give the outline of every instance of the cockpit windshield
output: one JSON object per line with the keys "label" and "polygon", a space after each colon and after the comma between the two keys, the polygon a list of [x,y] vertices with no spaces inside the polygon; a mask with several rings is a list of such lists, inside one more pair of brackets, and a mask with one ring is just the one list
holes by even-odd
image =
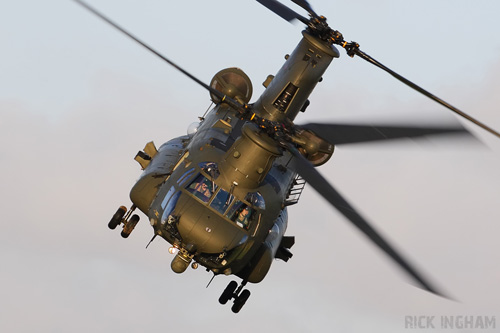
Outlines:
{"label": "cockpit windshield", "polygon": [[211,181],[201,174],[200,174],[190,183],[186,189],[188,192],[193,193],[196,197],[200,199],[204,202],[208,202],[218,187]]}
{"label": "cockpit windshield", "polygon": [[223,215],[234,200],[234,196],[229,193],[221,188],[216,195],[210,205],[213,208],[217,211],[222,215]]}
{"label": "cockpit windshield", "polygon": [[260,215],[258,210],[265,210],[265,204],[263,196],[258,192],[251,192],[246,195],[244,200],[237,199],[234,195],[223,189],[218,187],[213,181],[220,175],[216,164],[212,162],[199,163],[199,165],[202,171],[185,187],[186,191],[192,194],[205,203],[208,203],[211,208],[243,229],[248,230],[254,220],[258,220]]}

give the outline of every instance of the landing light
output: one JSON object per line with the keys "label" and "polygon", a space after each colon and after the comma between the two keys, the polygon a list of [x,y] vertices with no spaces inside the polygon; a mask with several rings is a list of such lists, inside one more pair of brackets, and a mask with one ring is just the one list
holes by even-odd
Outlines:
{"label": "landing light", "polygon": [[179,250],[175,247],[170,247],[168,250],[169,253],[172,254],[176,254],[178,251]]}

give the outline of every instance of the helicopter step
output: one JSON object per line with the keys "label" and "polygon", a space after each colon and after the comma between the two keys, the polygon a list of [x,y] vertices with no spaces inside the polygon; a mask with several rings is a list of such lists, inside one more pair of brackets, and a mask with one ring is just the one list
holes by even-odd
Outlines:
{"label": "helicopter step", "polygon": [[285,206],[289,206],[298,203],[299,200],[302,192],[305,186],[306,182],[300,175],[297,175],[294,180],[286,198],[285,202]]}
{"label": "helicopter step", "polygon": [[136,207],[134,204],[129,210],[124,206],[120,206],[113,216],[107,226],[114,231],[118,225],[123,224],[123,229],[120,235],[124,238],[127,238],[131,233],[137,224],[140,218],[137,214],[132,215],[132,214]]}
{"label": "helicopter step", "polygon": [[219,299],[219,303],[223,305],[227,303],[230,300],[234,298],[233,305],[231,309],[233,313],[238,313],[242,308],[250,296],[251,295],[250,291],[246,289],[242,291],[247,282],[248,281],[243,281],[239,287],[236,281],[231,281],[225,289],[221,295]]}

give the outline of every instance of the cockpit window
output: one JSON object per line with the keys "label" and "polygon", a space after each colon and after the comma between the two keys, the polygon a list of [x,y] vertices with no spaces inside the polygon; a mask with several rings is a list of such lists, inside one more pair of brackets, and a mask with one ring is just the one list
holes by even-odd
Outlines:
{"label": "cockpit window", "polygon": [[179,192],[178,190],[172,197],[166,206],[162,216],[162,224],[165,224],[168,219],[169,216],[173,211],[181,194],[180,190]]}
{"label": "cockpit window", "polygon": [[215,196],[210,206],[219,212],[220,214],[224,214],[228,207],[230,206],[234,199],[234,196],[221,188]]}
{"label": "cockpit window", "polygon": [[196,197],[200,199],[204,202],[208,202],[213,194],[217,188],[213,181],[211,181],[204,176],[200,174],[189,184],[187,188],[186,188],[188,192],[193,193]]}
{"label": "cockpit window", "polygon": [[202,162],[204,163],[200,163],[199,166],[203,172],[204,171],[208,176],[210,176],[212,180],[213,180],[217,179],[220,173],[219,172],[217,164],[213,162]]}
{"label": "cockpit window", "polygon": [[263,196],[258,192],[251,192],[246,195],[245,200],[250,203],[253,207],[264,210],[265,208],[265,202]]}
{"label": "cockpit window", "polygon": [[254,209],[250,207],[246,204],[240,200],[236,200],[232,207],[231,207],[226,215],[227,218],[234,222],[239,226],[247,230],[248,230],[250,223],[256,214]]}
{"label": "cockpit window", "polygon": [[[212,162],[199,163],[202,172],[195,176],[193,180],[185,187],[186,191],[193,194],[196,197],[206,203],[210,203],[211,208],[237,225],[241,228],[248,230],[253,221],[259,218],[259,213],[256,209],[265,209],[265,203],[262,195],[258,192],[254,192],[248,193],[245,197],[245,201],[239,200],[232,194],[214,184],[214,180],[220,175],[216,164]],[[186,179],[192,174],[190,169],[183,177]]]}

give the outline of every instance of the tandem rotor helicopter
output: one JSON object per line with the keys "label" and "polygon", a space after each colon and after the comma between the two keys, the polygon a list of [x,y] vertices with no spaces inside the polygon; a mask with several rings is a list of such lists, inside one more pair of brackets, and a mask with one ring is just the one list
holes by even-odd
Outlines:
{"label": "tandem rotor helicopter", "polygon": [[333,60],[341,55],[336,46],[344,48],[350,57],[357,56],[384,70],[400,81],[498,137],[499,133],[435,96],[393,71],[362,51],[358,43],[345,41],[342,34],[329,26],[325,17],[317,14],[306,0],[291,0],[309,13],[308,19],[275,0],[256,0],[287,21],[297,20],[306,25],[299,43],[276,74],[268,76],[264,83],[265,91],[254,103],[249,104],[252,93],[252,85],[247,75],[239,68],[227,68],[217,73],[207,85],[137,38],[81,0],[75,1],[156,55],[207,90],[215,106],[189,128],[187,135],[175,138],[157,148],[152,141],[134,157],[143,169],[143,173],[130,192],[131,209],[121,206],[112,217],[108,225],[112,229],[122,225],[121,235],[126,239],[139,221],[139,216],[133,213],[137,208],[147,216],[154,231],[152,241],[159,236],[172,245],[168,252],[176,254],[170,265],[174,273],[183,273],[190,265],[193,269],[203,265],[212,275],[236,275],[242,282],[231,281],[218,299],[221,305],[233,300],[232,311],[237,314],[251,295],[246,283],[259,283],[264,279],[275,258],[287,262],[292,256],[291,249],[295,241],[293,236],[285,235],[288,221],[287,207],[298,203],[302,191],[306,183],[312,187],[393,260],[425,290],[443,296],[435,287],[388,243],[336,190],[315,168],[327,162],[334,152],[335,145],[434,135],[471,135],[461,126],[420,127],[410,126],[382,126],[310,123],[301,125],[294,124],[295,117],[309,106],[309,96]]}

